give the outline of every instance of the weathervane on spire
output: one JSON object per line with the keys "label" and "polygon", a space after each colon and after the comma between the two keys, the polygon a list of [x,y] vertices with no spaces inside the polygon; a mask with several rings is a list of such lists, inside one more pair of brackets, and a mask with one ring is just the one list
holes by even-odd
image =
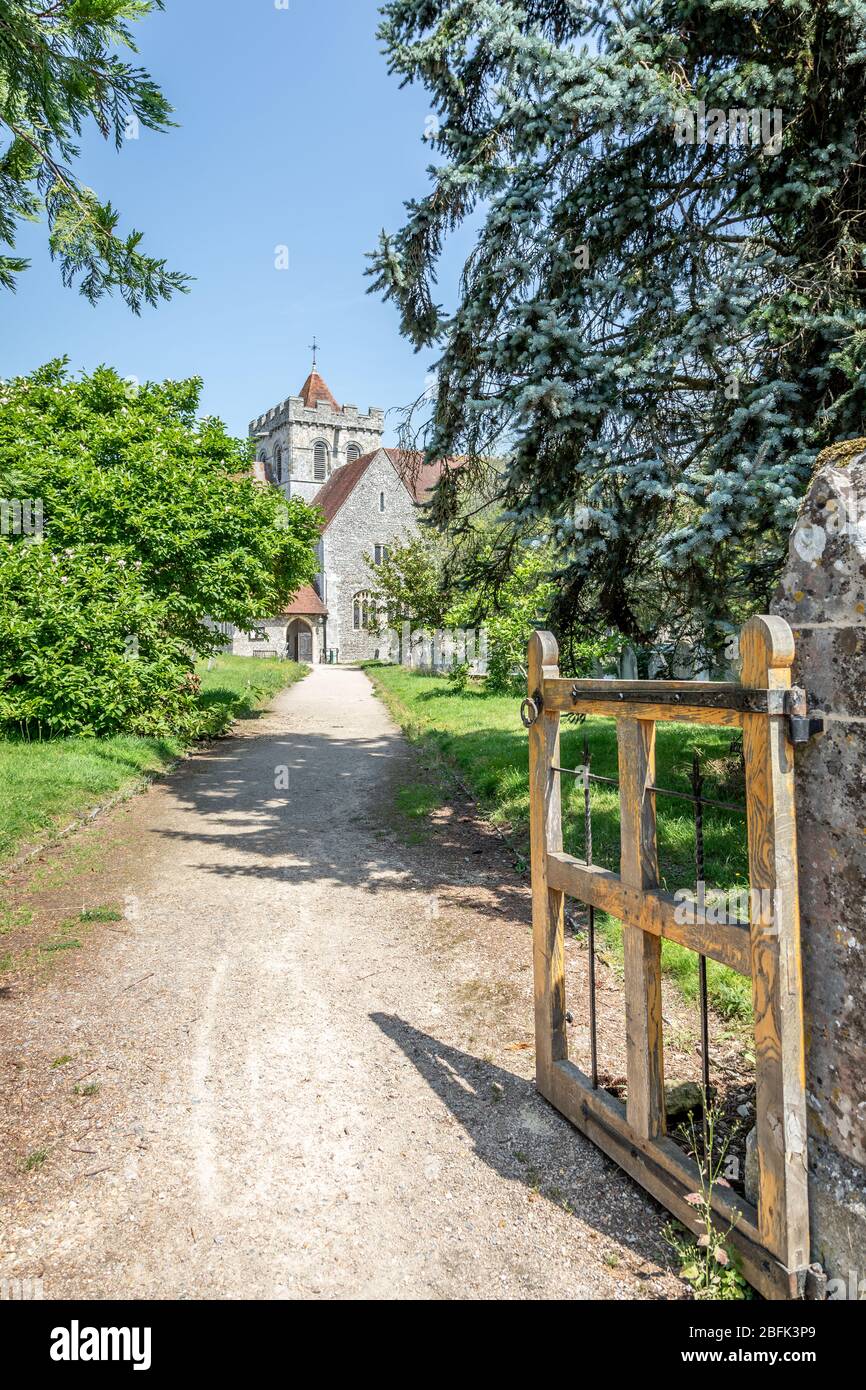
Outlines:
{"label": "weathervane on spire", "polygon": [[315,335],[311,347],[313,354],[313,358],[312,369],[314,373],[317,369],[317,354],[319,346],[315,337]]}

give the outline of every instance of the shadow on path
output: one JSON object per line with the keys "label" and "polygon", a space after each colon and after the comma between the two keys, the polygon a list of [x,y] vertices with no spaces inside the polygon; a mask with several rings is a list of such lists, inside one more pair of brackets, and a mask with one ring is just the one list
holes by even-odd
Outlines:
{"label": "shadow on path", "polygon": [[[628,1248],[655,1267],[669,1263],[657,1236],[659,1207],[539,1095],[533,1083],[490,1062],[457,1049],[417,1029],[399,1017],[375,1012],[370,1019],[402,1050],[437,1096],[443,1101],[473,1141],[475,1154],[499,1175],[524,1184],[530,1191],[558,1204],[584,1224]],[[637,1277],[653,1278],[651,1270]]]}
{"label": "shadow on path", "polygon": [[[418,781],[417,756],[400,734],[340,735],[338,730],[331,734],[264,732],[248,737],[227,739],[183,765],[165,785],[179,812],[152,830],[163,842],[190,846],[190,868],[219,877],[360,888],[370,893],[458,888],[476,880],[486,866],[476,840],[471,850],[467,846],[468,829],[458,843],[438,840],[433,855],[428,844],[412,846],[402,835],[419,827],[396,808],[397,791]],[[498,898],[494,906],[479,898],[476,910],[497,920],[511,914],[526,917],[526,896],[518,882],[491,884]],[[356,853],[346,853],[346,826],[351,826]]]}

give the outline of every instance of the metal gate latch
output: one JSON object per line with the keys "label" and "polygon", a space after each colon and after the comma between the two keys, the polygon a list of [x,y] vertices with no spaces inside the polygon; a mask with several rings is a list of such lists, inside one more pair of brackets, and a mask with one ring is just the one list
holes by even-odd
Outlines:
{"label": "metal gate latch", "polygon": [[543,697],[540,690],[536,690],[531,698],[527,698],[522,702],[520,712],[521,721],[526,728],[531,728],[537,721],[544,707]]}
{"label": "metal gate latch", "polygon": [[825,724],[822,717],[809,717],[807,695],[803,688],[796,686],[785,692],[785,711],[787,719],[789,741],[796,746],[805,746],[812,737],[824,732]]}

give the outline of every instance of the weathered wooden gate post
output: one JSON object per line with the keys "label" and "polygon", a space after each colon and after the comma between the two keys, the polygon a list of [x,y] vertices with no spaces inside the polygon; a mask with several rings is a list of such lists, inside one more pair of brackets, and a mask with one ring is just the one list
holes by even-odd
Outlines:
{"label": "weathered wooden gate post", "polygon": [[[760,1180],[759,1227],[764,1243],[799,1269],[809,1264],[809,1225],[807,1215],[806,1117],[803,1090],[804,1057],[801,960],[797,883],[795,802],[792,751],[782,722],[746,714],[743,727],[750,867],[752,976],[757,1064],[756,1108]],[[790,690],[794,646],[790,627],[778,617],[753,617],[741,632],[742,684],[772,690]]]}
{"label": "weathered wooden gate post", "polygon": [[772,608],[792,626],[797,643],[793,680],[807,691],[810,713],[824,716],[825,732],[796,753],[799,872],[807,1053],[806,1074],[809,1146],[809,1196],[813,1259],[822,1262],[831,1279],[843,1281],[830,1289],[830,1296],[866,1297],[866,439],[829,450],[823,455],[791,539],[789,560]]}
{"label": "weathered wooden gate post", "polygon": [[[530,832],[533,861],[532,891],[537,1079],[542,1094],[550,1095],[552,1064],[567,1057],[565,991],[564,926],[564,892],[549,886],[546,855],[563,849],[559,786],[551,767],[559,762],[559,712],[553,711],[548,714],[542,713],[529,729]],[[558,646],[551,633],[535,632],[530,640],[528,654],[528,696],[542,704],[540,693],[546,678],[559,677]]]}

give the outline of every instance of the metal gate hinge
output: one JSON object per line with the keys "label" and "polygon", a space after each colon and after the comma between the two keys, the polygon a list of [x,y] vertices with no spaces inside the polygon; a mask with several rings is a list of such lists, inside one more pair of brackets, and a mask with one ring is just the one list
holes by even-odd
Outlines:
{"label": "metal gate hinge", "polygon": [[806,1300],[813,1301],[826,1301],[828,1293],[828,1275],[819,1263],[814,1263],[805,1270],[804,1287],[803,1295]]}
{"label": "metal gate hinge", "polygon": [[788,739],[794,746],[805,746],[813,736],[823,733],[825,726],[823,718],[809,716],[807,696],[803,688],[796,686],[785,692],[785,711],[788,727]]}

